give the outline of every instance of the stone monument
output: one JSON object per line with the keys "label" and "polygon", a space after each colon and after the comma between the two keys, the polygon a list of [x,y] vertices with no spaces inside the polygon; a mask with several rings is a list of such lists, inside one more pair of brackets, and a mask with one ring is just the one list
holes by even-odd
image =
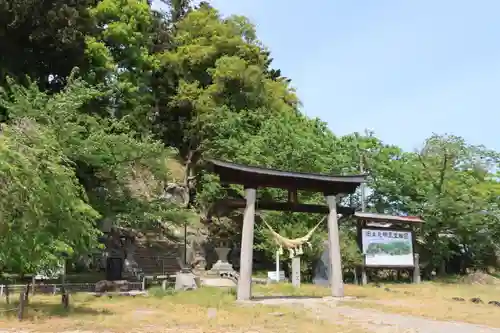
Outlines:
{"label": "stone monument", "polygon": [[135,242],[135,237],[127,237],[123,246],[125,254],[123,271],[125,275],[130,275],[130,277],[137,277],[140,272],[140,269],[134,257],[137,246]]}
{"label": "stone monument", "polygon": [[328,286],[331,272],[329,265],[330,260],[329,257],[329,248],[328,243],[329,242],[325,241],[323,247],[323,251],[321,256],[315,267],[314,272],[313,279],[313,283],[319,285]]}

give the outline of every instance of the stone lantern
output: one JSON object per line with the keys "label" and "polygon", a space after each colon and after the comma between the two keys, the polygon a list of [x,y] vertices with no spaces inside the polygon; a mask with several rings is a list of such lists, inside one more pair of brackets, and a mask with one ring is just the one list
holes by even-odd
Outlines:
{"label": "stone lantern", "polygon": [[215,251],[217,255],[218,259],[216,263],[212,267],[208,273],[211,275],[215,275],[220,276],[221,272],[222,273],[234,272],[234,269],[232,265],[228,260],[228,255],[231,250],[230,246],[228,241],[219,241],[217,247],[215,247]]}

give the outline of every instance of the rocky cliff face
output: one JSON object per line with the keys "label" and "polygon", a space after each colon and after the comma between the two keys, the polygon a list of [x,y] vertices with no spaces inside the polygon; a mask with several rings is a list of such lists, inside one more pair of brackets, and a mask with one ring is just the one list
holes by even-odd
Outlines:
{"label": "rocky cliff face", "polygon": [[[187,256],[186,261],[191,268],[195,268],[199,270],[205,270],[207,263],[207,254],[206,247],[209,240],[209,233],[207,228],[203,225],[187,226],[185,230],[183,226],[176,226],[172,225],[168,227],[169,231],[175,238],[176,242],[180,245],[184,246],[184,238],[186,233]],[[182,255],[182,259],[184,262],[183,253]]]}

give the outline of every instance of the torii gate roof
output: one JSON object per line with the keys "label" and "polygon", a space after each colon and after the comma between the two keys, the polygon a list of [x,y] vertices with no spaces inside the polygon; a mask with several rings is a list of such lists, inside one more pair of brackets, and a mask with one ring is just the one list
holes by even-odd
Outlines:
{"label": "torii gate roof", "polygon": [[355,192],[356,188],[366,181],[366,175],[330,175],[310,173],[295,172],[272,169],[254,166],[250,166],[223,161],[211,159],[207,161],[211,169],[214,173],[218,174],[222,183],[231,184],[238,184],[243,186],[256,188],[269,187],[287,189],[291,191],[302,190],[322,193],[326,195],[351,194]]}

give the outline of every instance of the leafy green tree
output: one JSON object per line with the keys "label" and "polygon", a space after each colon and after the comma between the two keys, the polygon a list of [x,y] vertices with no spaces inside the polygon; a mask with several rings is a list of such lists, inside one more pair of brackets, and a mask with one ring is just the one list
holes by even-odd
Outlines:
{"label": "leafy green tree", "polygon": [[482,245],[490,247],[484,239],[472,247],[472,243],[477,239],[478,232],[487,230],[491,217],[483,213],[491,210],[493,193],[491,169],[498,164],[498,155],[481,147],[469,145],[461,138],[453,136],[442,136],[434,135],[426,141],[422,151],[404,154],[379,180],[380,186],[376,190],[380,195],[390,198],[392,205],[397,211],[422,216],[425,221],[420,238],[423,248],[430,256],[428,270],[437,269],[444,274],[446,261],[455,255],[462,255],[461,252],[467,252],[466,248],[475,248],[475,254],[480,254]]}
{"label": "leafy green tree", "polygon": [[[29,231],[1,241],[6,247],[31,239],[18,251],[25,251],[34,237],[37,223],[42,223],[41,244],[55,244],[54,248],[44,245],[29,258],[20,253],[7,252],[15,261],[2,261],[5,265],[25,271],[32,268],[20,263],[30,260],[38,267],[57,251],[81,251],[91,245],[96,233],[96,220],[107,218],[126,226],[142,227],[160,225],[159,221],[183,222],[192,211],[165,203],[162,198],[165,183],[171,180],[171,161],[180,161],[184,187],[196,192],[191,201],[202,215],[213,201],[226,196],[240,196],[244,193],[240,187],[223,188],[216,177],[205,170],[202,159],[209,157],[279,169],[331,174],[354,174],[363,169],[368,175],[366,210],[383,213],[421,215],[427,222],[418,235],[419,246],[428,269],[444,270],[445,264],[458,257],[464,267],[485,267],[495,261],[493,253],[500,254],[499,199],[499,153],[467,144],[462,138],[443,135],[429,138],[420,152],[404,152],[399,147],[384,143],[371,132],[337,136],[320,119],[310,119],[300,112],[300,103],[288,79],[272,65],[272,53],[259,41],[254,25],[244,16],[224,17],[206,2],[195,4],[185,0],[165,0],[166,12],[153,11],[150,1],[113,0],[49,1],[0,0],[0,85],[5,89],[0,105],[2,129],[2,179],[11,179],[2,202],[2,225],[13,229],[21,219]],[[276,231],[288,237],[303,236],[318,220],[313,215],[267,212],[266,218]],[[347,221],[342,227],[342,250],[346,269],[355,266],[360,258],[352,223]],[[239,236],[239,214],[233,212],[212,227],[210,232]],[[312,263],[319,255],[327,231],[324,227],[313,237],[313,251],[306,251],[305,261]],[[264,229],[256,230],[257,247],[271,259],[275,249]],[[77,229],[85,236],[80,240],[74,239],[73,230],[53,231],[57,222],[82,221]],[[258,190],[261,199],[286,200],[286,192],[279,189]],[[321,194],[299,193],[300,201],[308,203],[325,203]],[[360,191],[341,201],[361,210]],[[54,177],[37,166],[28,151],[55,170]],[[48,196],[41,190],[59,185],[64,189],[59,196]],[[78,67],[81,79],[75,79],[70,72]],[[17,208],[10,212],[4,209],[10,205]],[[38,187],[31,192],[26,184]],[[11,76],[18,85],[7,81]]]}
{"label": "leafy green tree", "polygon": [[103,94],[100,90],[92,87],[81,80],[75,79],[60,93],[49,95],[40,91],[34,83],[28,87],[12,84],[10,88],[11,93],[4,96],[3,105],[8,111],[10,119],[28,118],[49,129],[58,143],[64,155],[74,168],[79,181],[85,189],[91,205],[103,216],[126,222],[131,225],[149,222],[156,223],[163,216],[169,216],[172,212],[159,197],[163,192],[163,184],[168,178],[168,171],[164,160],[173,153],[151,138],[136,133],[123,121],[89,115],[81,112],[85,105]]}
{"label": "leafy green tree", "polygon": [[65,86],[67,77],[75,66],[84,68],[86,63],[85,46],[84,40],[87,35],[92,32],[95,26],[88,9],[97,4],[99,0],[68,1],[64,0],[51,1],[47,0],[34,1],[18,0],[0,0],[0,84],[4,84],[7,76],[23,81],[27,75],[36,81],[43,90],[58,91]]}
{"label": "leafy green tree", "polygon": [[159,104],[169,106],[160,110],[157,119],[157,127],[166,145],[176,147],[189,169],[204,154],[216,156],[219,138],[232,136],[238,142],[243,142],[233,136],[238,132],[230,127],[240,120],[239,128],[247,126],[246,130],[255,133],[266,118],[285,103],[284,98],[295,100],[282,83],[275,82],[266,78],[264,72],[265,59],[262,54],[260,44],[256,38],[254,27],[243,17],[231,17],[223,20],[216,10],[204,5],[200,9],[191,11],[185,18],[177,23],[172,43],[176,47],[160,55],[164,86],[173,78],[177,83],[175,93],[162,99]]}
{"label": "leafy green tree", "polygon": [[95,227],[96,219],[101,215],[89,205],[82,187],[79,183],[70,161],[65,155],[53,131],[25,116],[18,117],[9,124],[3,125],[0,137],[0,177],[2,184],[0,188],[0,243],[2,250],[0,254],[0,270],[24,273],[30,273],[41,268],[51,268],[60,260],[62,251],[70,254],[81,253],[90,249],[95,245],[99,233]]}

